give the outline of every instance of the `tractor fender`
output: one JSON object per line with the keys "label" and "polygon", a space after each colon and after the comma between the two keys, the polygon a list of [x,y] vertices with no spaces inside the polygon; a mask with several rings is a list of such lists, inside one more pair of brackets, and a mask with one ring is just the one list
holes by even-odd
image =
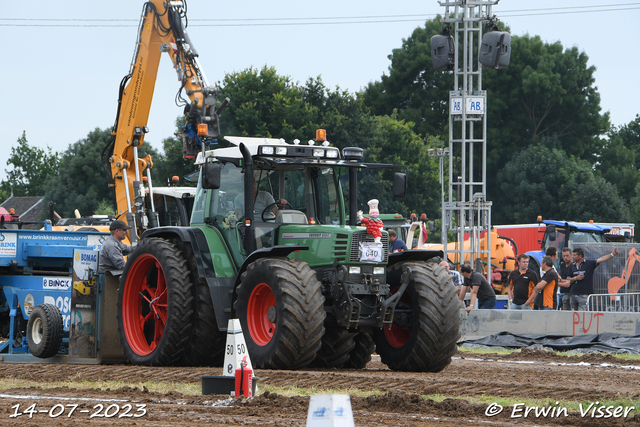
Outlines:
{"label": "tractor fender", "polygon": [[427,261],[434,258],[439,257],[439,261],[443,259],[444,255],[443,250],[406,250],[406,251],[391,253],[388,258],[388,265],[389,267],[397,263],[404,262]]}
{"label": "tractor fender", "polygon": [[[242,274],[246,271],[247,267],[258,259],[269,257],[286,257],[293,252],[304,250],[309,250],[309,246],[287,246],[280,245],[267,248],[259,249],[251,253],[245,260],[239,270],[234,283],[232,301],[235,301],[237,296],[237,288],[240,283]],[[235,317],[235,309],[233,309],[232,313]]]}
{"label": "tractor fender", "polygon": [[141,238],[153,237],[157,237],[172,241],[178,241],[190,245],[193,251],[198,271],[198,276],[203,278],[210,277],[215,277],[215,272],[213,262],[211,256],[202,255],[210,253],[204,233],[199,228],[187,227],[159,227],[145,231]]}

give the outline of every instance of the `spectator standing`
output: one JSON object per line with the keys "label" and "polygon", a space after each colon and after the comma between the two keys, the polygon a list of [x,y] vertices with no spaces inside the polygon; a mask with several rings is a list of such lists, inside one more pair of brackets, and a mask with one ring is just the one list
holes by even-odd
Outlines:
{"label": "spectator standing", "polygon": [[441,261],[439,265],[445,267],[448,273],[452,276],[454,280],[454,284],[458,287],[462,286],[464,283],[464,279],[460,273],[456,270],[451,270],[450,267],[449,263],[446,261]]}
{"label": "spectator standing", "polygon": [[559,273],[560,276],[558,298],[558,309],[565,310],[571,310],[570,299],[570,283],[567,279],[570,275],[573,262],[571,250],[568,246],[562,249],[562,261]]}
{"label": "spectator standing", "polygon": [[538,277],[535,271],[528,268],[529,262],[529,256],[525,254],[520,254],[518,257],[518,270],[512,272],[509,278],[508,291],[509,299],[511,302],[511,309],[515,309],[528,310],[532,309],[532,304],[527,304],[527,301],[532,294],[534,288],[538,281]]}
{"label": "spectator standing", "polygon": [[588,311],[587,302],[588,296],[593,293],[593,277],[595,269],[600,263],[608,261],[618,254],[618,249],[616,246],[610,254],[604,255],[597,259],[584,259],[584,252],[582,248],[573,248],[573,262],[569,280],[571,287],[570,294],[571,308],[575,311]]}
{"label": "spectator standing", "polygon": [[[549,256],[552,258],[553,264],[552,268],[557,272],[556,267],[555,269],[555,264],[558,258],[558,253],[557,248],[553,246],[549,246],[545,252],[545,256]],[[534,309],[537,310],[541,309],[543,306],[543,294],[539,293],[537,298],[534,301]],[[540,266],[539,277],[543,277],[545,273],[543,269],[541,264]],[[553,296],[556,298],[556,295]]]}
{"label": "spectator standing", "polygon": [[399,252],[404,251],[408,249],[405,243],[402,239],[398,238],[396,233],[393,229],[388,229],[389,239],[389,253]]}
{"label": "spectator standing", "polygon": [[541,265],[541,269],[543,270],[544,274],[541,281],[537,283],[527,301],[526,304],[530,304],[536,298],[538,294],[542,294],[540,310],[554,310],[556,307],[556,289],[559,279],[559,275],[553,267],[554,262],[552,257],[547,255],[542,258]]}
{"label": "spectator standing", "polygon": [[460,288],[459,294],[459,298],[462,302],[469,288],[471,290],[470,305],[465,308],[468,313],[473,307],[477,299],[479,309],[493,309],[496,304],[496,298],[494,290],[486,278],[479,273],[474,271],[469,264],[463,264],[460,270],[461,274],[465,278],[464,283]]}

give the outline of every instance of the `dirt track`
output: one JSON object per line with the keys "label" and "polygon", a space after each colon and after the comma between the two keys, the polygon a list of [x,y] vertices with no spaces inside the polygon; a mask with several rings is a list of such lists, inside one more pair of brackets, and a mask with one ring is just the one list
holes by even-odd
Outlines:
{"label": "dirt track", "polygon": [[[505,408],[498,416],[486,416],[487,406],[470,404],[463,398],[488,394],[501,397],[540,398],[593,402],[617,398],[629,398],[640,409],[640,362],[623,362],[610,356],[583,356],[568,359],[541,351],[526,350],[521,353],[507,356],[466,356],[458,354],[451,365],[440,374],[391,372],[376,359],[363,371],[340,370],[280,371],[258,370],[259,384],[340,389],[380,390],[383,395],[364,398],[352,397],[355,426],[453,426],[478,423],[536,425],[640,425],[640,411],[631,411],[628,417],[592,418],[590,412],[584,417],[573,413],[566,417],[535,417],[532,412],[527,418],[510,419],[512,408]],[[177,393],[160,394],[129,387],[113,390],[78,390],[63,388],[42,390],[38,385],[59,380],[120,380],[130,384],[140,384],[146,381],[159,381],[200,384],[199,375],[219,375],[219,368],[155,368],[120,365],[110,366],[23,364],[0,363],[0,376],[2,380],[13,378],[33,381],[33,387],[7,390],[0,395],[0,419],[4,425],[40,425],[57,426],[82,423],[141,425],[222,425],[305,426],[309,402],[309,397],[287,397],[262,392],[254,399],[230,399],[226,396],[190,396]],[[34,403],[43,412],[11,418],[19,403],[21,412]],[[113,418],[97,417],[90,419],[90,415],[98,410],[93,407],[100,403],[110,410]],[[424,399],[419,395],[435,393],[455,397],[438,403]],[[56,404],[63,415],[52,419],[48,413]],[[146,414],[136,418],[136,405],[145,405]],[[69,417],[71,406],[76,404],[78,409]],[[125,414],[126,404],[131,404],[131,411]]]}

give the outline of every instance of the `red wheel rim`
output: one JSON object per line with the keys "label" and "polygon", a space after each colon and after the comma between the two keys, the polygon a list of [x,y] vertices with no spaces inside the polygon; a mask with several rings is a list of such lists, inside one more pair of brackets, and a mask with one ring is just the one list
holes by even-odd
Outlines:
{"label": "red wheel rim", "polygon": [[[390,330],[386,327],[383,328],[387,341],[392,347],[396,348],[400,348],[404,346],[408,341],[411,335],[412,329],[409,327],[404,328],[397,325],[398,324],[393,323]],[[411,299],[405,291],[398,304],[405,304],[411,307]],[[396,293],[399,288],[396,288],[391,291],[392,295]]]}
{"label": "red wheel rim", "polygon": [[265,283],[259,283],[252,291],[247,304],[247,326],[252,339],[257,344],[263,346],[268,344],[273,336],[276,328],[276,301],[272,289]]}
{"label": "red wheel rim", "polygon": [[135,353],[141,356],[145,356],[153,352],[162,337],[166,325],[168,306],[166,280],[162,267],[155,256],[147,254],[143,254],[137,258],[129,270],[123,294],[122,305],[122,321],[127,343]]}

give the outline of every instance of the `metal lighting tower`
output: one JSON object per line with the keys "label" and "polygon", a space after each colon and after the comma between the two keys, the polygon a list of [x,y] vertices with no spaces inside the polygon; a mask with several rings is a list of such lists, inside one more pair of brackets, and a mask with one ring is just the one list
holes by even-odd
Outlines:
{"label": "metal lighting tower", "polygon": [[[453,71],[454,87],[449,96],[449,184],[448,199],[442,204],[442,232],[445,256],[452,252],[461,263],[466,259],[473,260],[475,270],[481,271],[481,258],[487,258],[487,275],[491,269],[491,202],[486,200],[486,162],[487,148],[486,93],[482,88],[482,67],[503,68],[508,64],[510,37],[508,33],[486,33],[483,40],[483,27],[489,26],[496,30],[492,8],[500,0],[445,0],[438,3],[445,8],[444,18],[440,21],[446,25],[442,35],[432,38],[432,60],[437,71]],[[458,244],[454,250],[447,249],[447,233],[450,229],[456,232]],[[482,233],[487,235],[486,246],[479,244]],[[465,233],[469,233],[470,247],[465,248]],[[501,62],[501,53],[506,57],[506,65],[503,57]]]}

